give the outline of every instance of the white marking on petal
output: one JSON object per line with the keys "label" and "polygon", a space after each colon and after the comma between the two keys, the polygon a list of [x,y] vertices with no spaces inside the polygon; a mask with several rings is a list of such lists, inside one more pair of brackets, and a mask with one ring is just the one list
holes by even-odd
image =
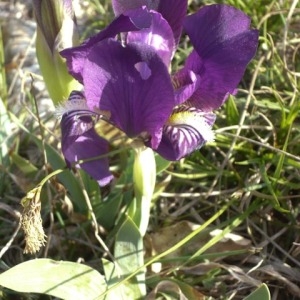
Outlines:
{"label": "white marking on petal", "polygon": [[140,75],[143,80],[147,80],[151,75],[151,73],[152,73],[150,68],[149,67],[146,62],[139,62],[134,65],[134,66],[136,70],[140,73]]}

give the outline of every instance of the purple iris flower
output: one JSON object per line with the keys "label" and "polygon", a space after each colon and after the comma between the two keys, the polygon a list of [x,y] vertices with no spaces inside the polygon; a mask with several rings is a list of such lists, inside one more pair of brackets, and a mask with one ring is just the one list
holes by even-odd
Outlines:
{"label": "purple iris flower", "polygon": [[[62,137],[62,150],[68,165],[77,161],[103,155],[100,159],[86,162],[79,165],[103,186],[113,179],[109,171],[107,158],[103,157],[107,151],[108,143],[95,132],[94,125],[99,118],[113,124],[132,138],[139,138],[149,147],[168,160],[177,160],[198,149],[214,137],[212,128],[215,118],[213,111],[221,106],[227,98],[229,94],[233,94],[244,73],[246,66],[255,54],[258,42],[258,31],[250,28],[250,18],[242,12],[230,6],[224,5],[212,5],[204,7],[194,14],[186,16],[187,0],[132,0],[114,0],[113,5],[117,17],[103,30],[87,40],[80,46],[63,50],[60,54],[66,59],[69,72],[84,86],[82,92],[75,91],[71,94],[61,121]],[[170,65],[181,35],[182,29],[186,32],[194,49],[188,57],[183,67],[176,74],[170,75]]]}

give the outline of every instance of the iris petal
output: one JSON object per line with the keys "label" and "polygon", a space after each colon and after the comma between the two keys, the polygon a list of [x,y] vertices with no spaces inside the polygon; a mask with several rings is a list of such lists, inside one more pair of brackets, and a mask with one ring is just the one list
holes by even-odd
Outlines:
{"label": "iris petal", "polygon": [[148,0],[112,0],[112,4],[115,15],[117,15],[117,16],[125,12],[125,11],[134,9],[139,7],[146,6],[148,2]]}
{"label": "iris petal", "polygon": [[[94,129],[94,123],[92,118],[87,111],[73,111],[63,115],[61,123],[62,139],[62,151],[69,168],[72,164],[82,160],[89,159],[108,153],[108,142],[99,136]],[[101,158],[99,159],[93,160],[77,164],[76,167],[81,168],[85,171],[98,182],[100,186],[104,186],[111,182],[113,177],[109,170],[108,158]]]}
{"label": "iris petal", "polygon": [[161,0],[159,1],[150,1],[152,2],[156,2],[156,4],[154,4],[152,9],[156,10],[157,11],[162,14],[162,16],[166,19],[173,31],[174,38],[175,40],[175,44],[178,45],[180,38],[182,30],[183,21],[186,16],[188,0],[171,0],[167,1],[165,0]]}
{"label": "iris petal", "polygon": [[137,31],[145,28],[149,28],[151,24],[151,16],[146,8],[140,8],[133,11],[124,12],[124,13],[114,20],[102,31],[86,40],[84,43],[77,47],[69,48],[62,51],[59,53],[66,59],[69,72],[73,76],[81,83],[83,83],[82,72],[83,67],[87,56],[92,48],[98,43],[105,39],[114,37],[120,33],[125,32],[133,31]]}
{"label": "iris petal", "polygon": [[124,132],[130,137],[135,137],[145,133],[151,136],[151,147],[156,148],[161,139],[162,127],[170,115],[174,106],[174,93],[170,77],[166,67],[152,47],[144,44],[130,44],[124,47],[118,42],[112,39],[108,39],[94,46],[87,57],[82,73],[86,99],[90,109],[97,112],[98,110],[109,112],[111,117],[109,121]]}
{"label": "iris petal", "polygon": [[160,13],[163,17],[169,24],[172,29],[175,42],[176,46],[179,41],[182,29],[182,25],[185,15],[186,17],[187,5],[187,0],[167,0],[169,1],[163,0],[113,0],[112,2],[114,11],[116,15],[120,15],[126,11],[143,6],[147,6],[149,9],[154,10]]}
{"label": "iris petal", "polygon": [[200,86],[201,80],[200,76],[196,75],[191,69],[185,68],[175,74],[172,78],[173,85],[175,89],[175,99],[176,105],[179,105],[187,101],[196,91]]}
{"label": "iris petal", "polygon": [[169,67],[172,58],[175,51],[175,43],[173,35],[172,30],[167,22],[159,13],[153,11],[151,12],[152,20],[150,28],[145,28],[139,31],[129,32],[127,36],[127,43],[132,43],[134,42],[147,44],[153,47],[164,62],[167,67]]}
{"label": "iris petal", "polygon": [[233,94],[244,73],[246,66],[255,54],[258,42],[258,30],[249,30],[250,18],[242,12],[232,7],[225,5],[211,5],[202,8],[196,13],[187,17],[184,23],[184,28],[189,36],[195,50],[188,59],[185,68],[191,69],[201,77],[201,84],[197,91],[190,100],[190,103],[196,107],[205,111],[210,111],[220,107],[226,99],[229,93]]}
{"label": "iris petal", "polygon": [[164,128],[161,142],[155,151],[166,159],[171,161],[178,160],[188,155],[194,151],[202,147],[205,143],[214,139],[214,135],[211,128],[215,120],[215,115],[212,113],[206,113],[198,109],[182,107],[174,111],[168,123]]}

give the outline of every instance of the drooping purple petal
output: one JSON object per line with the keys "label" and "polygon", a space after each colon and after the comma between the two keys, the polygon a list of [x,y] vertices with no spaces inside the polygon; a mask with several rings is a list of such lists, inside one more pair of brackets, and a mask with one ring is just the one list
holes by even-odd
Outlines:
{"label": "drooping purple petal", "polygon": [[190,38],[195,50],[188,59],[185,68],[191,69],[201,77],[201,84],[197,91],[189,101],[196,107],[205,111],[210,111],[221,106],[229,94],[234,92],[244,73],[246,67],[255,54],[258,42],[258,31],[249,29],[250,22],[250,18],[242,12],[230,6],[224,5],[211,5],[202,8],[196,13],[187,17],[184,23],[184,28]]}
{"label": "drooping purple petal", "polygon": [[[96,132],[93,126],[94,126],[92,118],[87,111],[73,111],[63,115],[61,122],[62,140],[62,151],[68,166],[69,167],[80,160],[91,159],[98,156],[107,154],[108,150],[108,145],[107,141],[100,137]],[[113,177],[109,170],[108,158],[99,158],[91,161],[84,162],[80,164],[76,164],[76,167],[81,168],[85,171],[98,182],[100,186],[104,186],[110,183]]]}
{"label": "drooping purple petal", "polygon": [[102,31],[86,40],[84,43],[77,47],[70,48],[62,50],[60,53],[62,57],[66,58],[67,62],[68,69],[71,75],[81,83],[83,82],[82,73],[82,69],[86,58],[90,50],[98,43],[105,39],[114,37],[120,33],[124,32],[137,31],[146,28],[150,28],[152,19],[150,12],[145,8],[141,8],[131,11],[127,11],[114,20]]}
{"label": "drooping purple petal", "polygon": [[174,37],[175,43],[177,45],[179,41],[182,29],[183,20],[186,15],[187,9],[187,0],[126,0],[113,0],[112,2],[114,11],[117,16],[125,12],[125,11],[140,7],[145,5],[150,9],[154,10],[160,13],[163,17],[169,24],[172,29]]}
{"label": "drooping purple petal", "polygon": [[151,12],[152,20],[150,28],[145,28],[139,31],[133,31],[128,33],[127,38],[127,43],[134,43],[132,42],[141,43],[145,43],[153,47],[164,62],[167,67],[169,67],[172,58],[175,51],[175,43],[173,35],[172,30],[167,22],[159,13],[153,11]]}
{"label": "drooping purple petal", "polygon": [[83,67],[82,75],[87,103],[91,110],[98,111],[100,110],[111,116],[110,121],[116,126],[126,133],[130,137],[134,137],[146,134],[151,136],[151,147],[156,148],[161,139],[162,127],[170,115],[174,106],[174,95],[171,81],[168,70],[160,58],[155,52],[153,48],[145,44],[129,44],[124,48],[119,42],[112,39],[107,39],[93,47],[88,56]]}
{"label": "drooping purple petal", "polygon": [[182,107],[173,112],[169,121],[165,126],[163,130],[163,134],[161,142],[155,151],[165,158],[165,159],[173,161],[178,160],[188,155],[198,149],[202,147],[205,143],[214,139],[214,135],[211,128],[215,120],[215,115],[212,113],[206,113],[194,108],[188,108]]}

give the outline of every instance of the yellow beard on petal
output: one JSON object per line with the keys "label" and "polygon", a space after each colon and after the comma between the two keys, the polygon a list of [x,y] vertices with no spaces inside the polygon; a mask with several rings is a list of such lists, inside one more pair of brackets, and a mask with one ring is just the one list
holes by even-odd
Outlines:
{"label": "yellow beard on petal", "polygon": [[187,111],[189,110],[185,111],[182,111],[174,112],[170,117],[168,120],[166,125],[176,126],[180,127],[181,126],[189,126],[194,128],[201,134],[205,141],[210,142],[214,141],[215,135],[211,127],[207,122],[207,121],[205,117],[205,113],[202,114],[198,112],[192,111]]}

